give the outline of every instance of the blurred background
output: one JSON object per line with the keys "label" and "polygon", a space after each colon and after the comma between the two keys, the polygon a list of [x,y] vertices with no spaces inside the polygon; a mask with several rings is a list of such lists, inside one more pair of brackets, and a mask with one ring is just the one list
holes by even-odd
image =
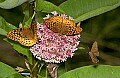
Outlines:
{"label": "blurred background", "polygon": [[[98,57],[99,61],[98,64],[111,65],[120,65],[120,30],[120,7],[119,7],[115,9],[105,13],[91,18],[81,22],[81,26],[83,29],[82,33],[81,31],[81,36],[80,41],[81,41],[78,47],[82,47],[85,49],[77,49],[79,50],[75,51],[75,55],[72,59],[70,58],[68,59],[66,63],[69,63],[69,67],[73,69],[74,68],[82,66],[94,64],[91,60],[88,54],[88,53],[90,50],[94,41],[97,41],[98,45],[99,53],[100,51],[100,56]],[[2,39],[7,37],[0,35],[0,61],[1,61],[11,66],[16,67],[16,66],[25,67],[24,60],[23,56],[14,50],[10,44]],[[6,21],[11,23],[16,26],[20,25],[19,24],[19,22],[21,22],[24,16],[24,14],[22,14],[21,7],[17,7],[9,10],[1,9],[0,7],[0,16],[2,16]],[[61,0],[57,2],[59,3],[54,2],[54,0],[51,2],[57,5],[58,5],[63,1]],[[4,13],[8,12],[7,13],[7,14]],[[76,64],[77,62],[77,66]],[[16,14],[13,14],[14,13]]]}

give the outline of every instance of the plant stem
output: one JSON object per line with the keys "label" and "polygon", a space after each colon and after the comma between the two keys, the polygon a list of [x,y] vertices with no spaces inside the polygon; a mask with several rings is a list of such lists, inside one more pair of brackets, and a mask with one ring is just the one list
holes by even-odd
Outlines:
{"label": "plant stem", "polygon": [[37,78],[38,70],[38,62],[36,60],[34,56],[32,56],[33,63],[33,67],[32,71],[31,75],[32,73],[32,78]]}

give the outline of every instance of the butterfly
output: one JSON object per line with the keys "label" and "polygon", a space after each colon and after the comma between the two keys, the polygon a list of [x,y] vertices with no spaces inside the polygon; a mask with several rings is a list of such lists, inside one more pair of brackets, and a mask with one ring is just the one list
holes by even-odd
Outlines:
{"label": "butterfly", "polygon": [[99,61],[96,56],[99,56],[98,47],[97,42],[95,41],[92,46],[90,53],[89,51],[88,53],[93,63],[95,63],[99,62]]}
{"label": "butterfly", "polygon": [[80,33],[82,30],[81,26],[80,28],[80,23],[79,23],[76,25],[73,20],[71,20],[68,18],[63,19],[61,16],[55,16],[51,17],[47,19],[44,20],[45,25],[51,30],[56,33],[58,33],[62,35],[70,35],[68,36],[72,35],[76,35],[80,34]]}
{"label": "butterfly", "polygon": [[28,26],[28,28],[20,28],[14,29],[8,32],[7,35],[8,38],[13,40],[16,41],[17,41],[21,44],[25,46],[31,46],[35,44],[36,44],[37,40],[36,26],[37,24],[34,20],[31,25]]}

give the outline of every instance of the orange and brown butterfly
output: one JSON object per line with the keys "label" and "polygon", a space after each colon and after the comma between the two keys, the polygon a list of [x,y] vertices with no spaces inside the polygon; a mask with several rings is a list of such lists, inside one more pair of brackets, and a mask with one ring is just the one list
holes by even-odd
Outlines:
{"label": "orange and brown butterfly", "polygon": [[13,40],[16,41],[17,41],[21,44],[25,46],[31,46],[35,44],[36,44],[37,40],[36,26],[37,24],[34,20],[31,25],[28,26],[28,28],[20,28],[14,29],[8,32],[7,35],[8,38]]}
{"label": "orange and brown butterfly", "polygon": [[79,23],[76,25],[74,21],[67,17],[63,18],[62,16],[55,14],[57,15],[55,15],[51,17],[46,18],[48,19],[44,19],[44,22],[47,27],[54,32],[59,34],[62,35],[66,35],[71,36],[72,35],[76,35],[80,34],[80,33],[82,30],[81,26],[80,28],[80,23]]}
{"label": "orange and brown butterfly", "polygon": [[92,46],[90,53],[89,51],[88,53],[93,63],[95,63],[99,62],[99,59],[98,61],[97,56],[99,56],[98,47],[97,42],[95,41]]}

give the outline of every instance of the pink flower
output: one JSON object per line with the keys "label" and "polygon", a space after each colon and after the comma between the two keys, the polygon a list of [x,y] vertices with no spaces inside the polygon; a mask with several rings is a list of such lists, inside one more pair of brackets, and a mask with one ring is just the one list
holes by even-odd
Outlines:
{"label": "pink flower", "polygon": [[49,19],[50,17],[49,13],[48,15],[45,15],[47,16],[42,19]]}
{"label": "pink flower", "polygon": [[[80,37],[80,35],[71,36],[61,35],[57,34],[59,33],[55,33],[47,28],[47,26],[43,23],[39,24],[38,22],[37,25],[38,31],[37,29],[38,40],[39,40],[37,44],[35,44],[32,48],[31,46],[30,50],[33,54],[34,56],[40,60],[44,60],[46,62],[54,63],[58,63],[66,61],[67,58],[70,57],[72,58],[73,54],[74,56],[74,51],[77,50],[77,47],[80,41],[78,40]],[[55,12],[52,13],[56,13],[54,15],[58,14]]]}
{"label": "pink flower", "polygon": [[55,16],[58,15],[57,11],[52,11],[54,12],[50,12]]}

